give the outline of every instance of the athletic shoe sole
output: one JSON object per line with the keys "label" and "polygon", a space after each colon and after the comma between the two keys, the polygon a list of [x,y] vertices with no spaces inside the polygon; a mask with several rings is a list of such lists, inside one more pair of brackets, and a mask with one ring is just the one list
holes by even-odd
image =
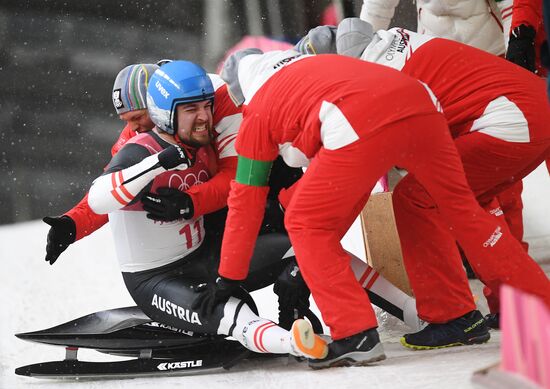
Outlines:
{"label": "athletic shoe sole", "polygon": [[365,366],[386,359],[382,343],[378,343],[370,350],[366,352],[355,351],[344,354],[334,359],[325,361],[310,361],[308,366],[315,370],[334,367]]}
{"label": "athletic shoe sole", "polygon": [[415,350],[427,350],[447,348],[451,347],[468,345],[481,344],[488,342],[490,338],[490,334],[488,333],[483,335],[468,339],[467,341],[461,342],[455,342],[444,345],[436,346],[429,346],[417,345],[411,344],[406,341],[405,337],[400,337],[400,343],[405,347]]}
{"label": "athletic shoe sole", "polygon": [[299,319],[293,322],[291,330],[293,344],[296,350],[308,358],[315,359],[322,359],[326,357],[328,353],[328,349],[327,342],[315,333],[310,323],[303,319]]}

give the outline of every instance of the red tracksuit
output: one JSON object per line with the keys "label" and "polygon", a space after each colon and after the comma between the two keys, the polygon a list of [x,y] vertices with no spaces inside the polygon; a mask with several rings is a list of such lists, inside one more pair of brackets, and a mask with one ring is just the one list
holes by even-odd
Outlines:
{"label": "red tracksuit", "polygon": [[[510,262],[524,266],[534,280],[542,276],[504,225],[484,211],[475,199],[466,181],[463,169],[444,117],[437,112],[427,92],[417,81],[390,69],[344,57],[329,55],[306,57],[269,53],[240,65],[239,76],[248,104],[243,111],[243,121],[237,140],[239,159],[237,178],[232,184],[219,273],[226,278],[241,280],[246,277],[251,254],[259,227],[268,187],[241,183],[241,162],[251,166],[275,159],[278,153],[290,149],[312,160],[287,208],[285,222],[299,265],[334,339],[340,339],[376,326],[376,319],[366,294],[354,277],[349,257],[340,244],[341,239],[365,204],[376,181],[395,164],[405,168],[420,180],[437,205],[436,210],[449,225],[447,233],[461,243],[469,257],[477,259],[480,268],[493,279],[507,280]],[[438,284],[439,276],[429,268],[431,286],[443,290],[447,284]],[[420,298],[429,299],[431,291],[419,288]],[[501,272],[493,267],[495,261],[508,271]],[[526,289],[527,285],[514,279],[514,285]],[[425,246],[438,245],[428,239]],[[272,74],[257,74],[262,69]],[[257,177],[250,177],[250,182],[258,182]]]}
{"label": "red tracksuit", "polygon": [[[495,196],[507,190],[513,200],[518,198],[518,182],[550,155],[550,108],[547,103],[544,81],[529,72],[484,52],[455,42],[439,39],[432,39],[419,46],[409,56],[401,71],[422,81],[429,86],[441,104],[463,163],[468,183],[481,204],[497,217],[501,215]],[[420,317],[430,322],[446,322],[475,308],[455,244],[454,237],[449,233],[448,224],[435,205],[434,201],[411,174],[397,186],[394,193],[394,207],[407,269],[416,298]],[[550,282],[534,261],[524,253],[510,251],[494,261],[478,259],[466,252],[471,265],[484,283],[494,291],[498,291],[502,281],[542,297],[550,306]],[[522,225],[515,223],[513,216],[509,223],[522,236]]]}
{"label": "red tracksuit", "polygon": [[[533,27],[536,31],[535,43],[536,65],[537,76],[546,77],[548,71],[542,65],[540,59],[541,48],[546,42],[546,34],[542,18],[542,0],[514,0],[511,26],[511,30],[523,24]],[[518,180],[514,187],[500,193],[497,197],[511,231],[521,242],[526,251],[528,247],[527,242],[523,241],[523,228],[522,211],[523,207],[521,195],[523,187],[522,182]],[[487,294],[489,305],[492,311],[498,311],[498,299],[491,299]],[[549,170],[550,168],[550,160],[546,161]],[[484,293],[488,294],[490,291],[484,289]]]}

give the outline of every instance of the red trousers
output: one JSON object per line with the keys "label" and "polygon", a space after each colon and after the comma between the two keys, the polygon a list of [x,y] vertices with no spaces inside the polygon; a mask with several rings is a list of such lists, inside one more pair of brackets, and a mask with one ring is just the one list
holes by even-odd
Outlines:
{"label": "red trousers", "polygon": [[[503,213],[503,217],[504,217],[512,235],[519,241],[526,252],[528,252],[528,243],[523,239],[524,235],[523,216],[523,204],[521,195],[523,188],[523,182],[520,180],[507,189],[500,193],[496,197],[497,203],[494,203],[484,208],[488,211],[499,205]],[[483,292],[488,304],[489,309],[492,314],[500,311],[500,301],[498,291],[494,292],[487,287],[484,287]]]}
{"label": "red trousers", "polygon": [[[490,239],[480,243],[479,236],[487,238],[486,231],[480,235],[476,231],[486,228],[480,225],[466,231],[458,231],[457,226],[442,210],[432,192],[415,173],[407,176],[395,187],[393,201],[397,224],[402,246],[405,264],[416,299],[419,316],[428,322],[437,323],[447,322],[468,312],[475,308],[468,282],[462,267],[455,241],[462,247],[472,267],[483,283],[494,292],[499,290],[500,284],[505,283],[541,297],[550,307],[550,281],[537,264],[531,259],[511,232],[498,209],[497,194],[512,187],[542,162],[550,151],[550,142],[524,143],[509,143],[478,132],[455,138],[455,143],[462,161],[468,183],[480,203],[499,226]],[[481,215],[475,214],[473,219],[478,219]]]}
{"label": "red trousers", "polygon": [[[468,256],[483,264],[477,267],[492,269],[493,263],[526,262],[525,271],[535,278],[545,277],[540,270],[527,256],[517,241],[510,234],[506,226],[481,208],[468,185],[458,153],[443,116],[435,114],[415,117],[388,125],[375,135],[364,138],[358,130],[359,140],[345,147],[335,150],[320,149],[302,178],[287,208],[285,222],[300,268],[325,321],[330,328],[334,339],[340,339],[377,326],[376,319],[367,295],[356,280],[350,266],[350,258],[339,242],[365,204],[378,178],[395,165],[408,169],[422,183],[437,206],[431,210],[448,223],[445,230],[450,241],[458,240]],[[447,284],[448,274],[439,274],[436,266],[428,261],[425,272],[431,286],[438,288],[444,293],[462,295],[464,290],[460,276],[456,283]],[[410,249],[422,248],[422,252],[429,252],[440,244],[427,235],[414,235],[414,239],[403,243]],[[453,274],[463,272],[459,257],[455,261],[442,267],[452,269]],[[502,280],[509,276],[509,267],[504,267],[502,272],[491,273],[490,279]],[[466,312],[473,309],[472,296],[468,294],[469,300],[453,310]],[[424,301],[431,298],[430,288],[419,288],[414,292]],[[417,274],[422,274],[424,263],[419,259]],[[355,130],[359,127],[348,117]],[[432,218],[426,218],[426,223],[433,223]],[[522,255],[522,261],[515,260]]]}
{"label": "red trousers", "polygon": [[505,219],[511,232],[522,245],[525,251],[528,251],[528,243],[524,240],[523,211],[523,203],[522,198],[523,184],[522,180],[519,180],[507,189],[496,195],[496,198],[504,214]]}

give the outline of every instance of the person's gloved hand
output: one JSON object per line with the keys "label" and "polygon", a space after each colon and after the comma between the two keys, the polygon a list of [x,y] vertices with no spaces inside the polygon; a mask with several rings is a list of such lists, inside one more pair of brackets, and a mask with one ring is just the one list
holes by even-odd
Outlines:
{"label": "person's gloved hand", "polygon": [[235,295],[241,284],[241,281],[228,279],[220,276],[216,279],[215,283],[207,283],[201,284],[196,288],[196,292],[199,294],[192,305],[192,309],[198,312],[200,317],[207,317],[212,315],[217,305],[225,303],[231,296]]}
{"label": "person's gloved hand", "polygon": [[158,188],[156,193],[147,192],[142,197],[143,208],[147,213],[147,218],[160,221],[173,221],[181,218],[190,219],[194,216],[194,209],[193,202],[190,196],[186,193],[174,188]]}
{"label": "person's gloved hand", "polygon": [[305,282],[295,261],[291,261],[279,276],[274,285],[274,293],[278,296],[279,308],[279,326],[286,329],[290,329],[294,321],[299,318],[303,318],[308,312],[309,308],[309,301],[310,291]]}
{"label": "person's gloved hand", "polygon": [[183,170],[188,168],[192,166],[194,162],[194,156],[182,147],[178,145],[173,144],[158,153],[158,157],[159,163],[164,169],[168,170],[176,168]]}
{"label": "person's gloved hand", "polygon": [[263,220],[261,225],[259,235],[275,232],[285,232],[284,221],[284,211],[280,205],[277,199],[272,199],[268,198],[266,202]]}
{"label": "person's gloved hand", "polygon": [[506,54],[506,59],[532,72],[535,72],[535,38],[536,32],[533,27],[523,24],[513,29],[510,35],[508,47]]}
{"label": "person's gloved hand", "polygon": [[45,261],[49,262],[51,266],[55,263],[59,256],[70,244],[74,243],[76,236],[76,225],[72,218],[66,215],[59,217],[51,217],[47,216],[42,219],[47,224],[51,226],[47,236],[46,256]]}

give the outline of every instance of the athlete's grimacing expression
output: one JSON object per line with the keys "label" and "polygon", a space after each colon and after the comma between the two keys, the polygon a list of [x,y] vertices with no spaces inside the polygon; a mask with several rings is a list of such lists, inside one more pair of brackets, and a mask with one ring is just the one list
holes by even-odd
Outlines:
{"label": "athlete's grimacing expression", "polygon": [[178,105],[176,109],[177,119],[177,137],[184,143],[193,147],[200,147],[209,144],[213,138],[212,127],[213,120],[212,109],[212,102],[208,100]]}
{"label": "athlete's grimacing expression", "polygon": [[149,115],[147,109],[141,109],[139,110],[129,111],[119,115],[119,119],[126,121],[132,130],[139,133],[151,130],[155,125],[151,120]]}

